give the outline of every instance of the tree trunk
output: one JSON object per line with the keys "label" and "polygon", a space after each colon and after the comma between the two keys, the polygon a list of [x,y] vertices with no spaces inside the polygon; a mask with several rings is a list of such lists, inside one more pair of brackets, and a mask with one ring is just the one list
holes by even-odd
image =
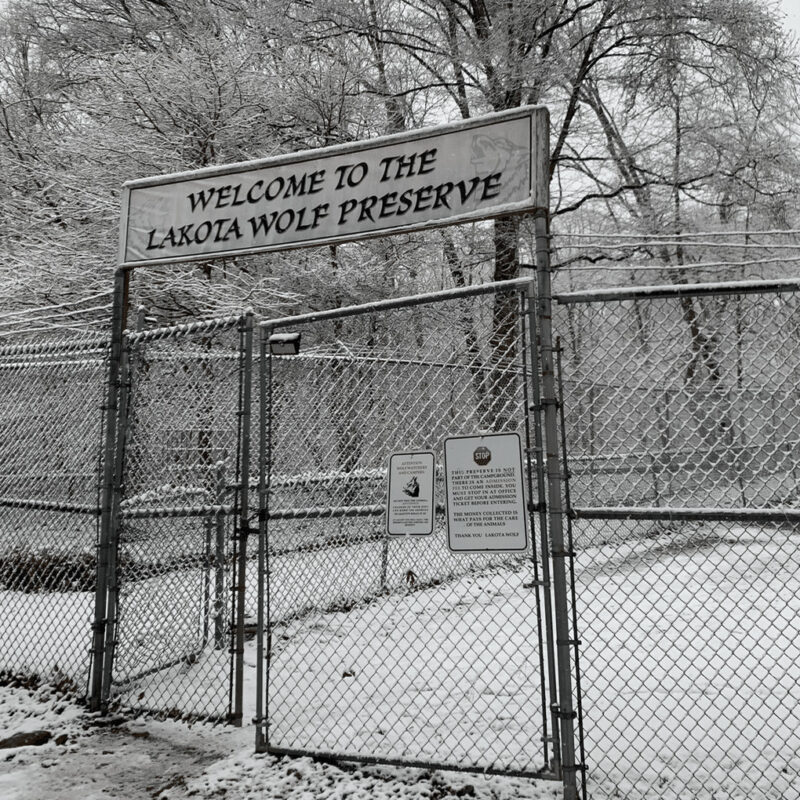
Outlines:
{"label": "tree trunk", "polygon": [[[518,381],[516,372],[519,301],[517,292],[505,292],[496,294],[490,340],[491,356],[489,425],[496,431],[513,429],[514,399]],[[495,246],[495,259],[494,280],[499,281],[514,279],[519,275],[517,251],[519,220],[514,216],[505,216],[495,220],[494,240]]]}

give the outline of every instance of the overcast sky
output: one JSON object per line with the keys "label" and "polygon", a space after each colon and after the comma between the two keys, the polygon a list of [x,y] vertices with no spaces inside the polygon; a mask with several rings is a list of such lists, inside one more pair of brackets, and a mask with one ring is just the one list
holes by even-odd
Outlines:
{"label": "overcast sky", "polygon": [[796,36],[800,37],[800,0],[781,0],[779,5],[787,16],[786,21],[786,26],[792,30]]}

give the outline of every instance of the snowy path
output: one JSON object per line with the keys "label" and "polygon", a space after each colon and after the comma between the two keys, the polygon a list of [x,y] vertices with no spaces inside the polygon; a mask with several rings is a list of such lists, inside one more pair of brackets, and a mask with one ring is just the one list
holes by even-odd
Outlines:
{"label": "snowy path", "polygon": [[[353,800],[455,800],[462,797],[477,800],[557,800],[560,787],[518,779],[388,768],[342,769],[307,759],[281,759],[253,753],[253,730],[144,719],[98,729],[74,707],[66,705],[42,689],[36,692],[0,687],[0,729],[5,733],[49,729],[55,737],[47,745],[0,750],[0,796],[5,800],[163,800],[213,800],[333,800],[338,797]],[[54,743],[58,736],[66,736],[64,744]]]}
{"label": "snowy path", "polygon": [[[688,544],[662,538],[581,547],[577,562],[587,753],[593,796],[683,800],[800,800],[800,537],[790,530],[726,527]],[[528,575],[508,569],[468,576],[443,585],[381,598],[348,610],[311,613],[277,628],[273,658],[273,745],[458,761],[491,762],[517,767],[536,750],[540,699],[531,593],[522,590]],[[176,705],[220,692],[207,678],[224,672],[225,656],[217,652],[210,659],[151,676],[147,683]],[[245,654],[246,723],[255,715],[255,642],[249,642]],[[65,639],[64,630],[51,629],[49,652]],[[302,585],[298,561],[292,579]],[[320,564],[308,562],[314,574],[321,574]]]}

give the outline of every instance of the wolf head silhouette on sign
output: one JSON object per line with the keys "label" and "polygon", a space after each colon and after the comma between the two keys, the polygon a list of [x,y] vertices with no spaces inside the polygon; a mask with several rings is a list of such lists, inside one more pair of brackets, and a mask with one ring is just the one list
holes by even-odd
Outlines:
{"label": "wolf head silhouette on sign", "polygon": [[486,134],[476,134],[472,140],[472,149],[471,164],[480,178],[497,173],[502,173],[503,177],[500,194],[496,197],[498,201],[517,201],[529,191],[530,173],[530,152],[526,147],[522,147],[503,137],[493,137]]}

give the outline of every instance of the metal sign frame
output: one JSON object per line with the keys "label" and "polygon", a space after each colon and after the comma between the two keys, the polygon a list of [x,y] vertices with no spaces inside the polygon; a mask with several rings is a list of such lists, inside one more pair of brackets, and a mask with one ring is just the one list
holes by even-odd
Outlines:
{"label": "metal sign frame", "polygon": [[130,181],[123,185],[118,264],[129,267],[199,260],[355,241],[402,232],[422,230],[548,207],[549,154],[541,148],[549,124],[547,110],[540,106],[528,106],[457,122],[358,142],[251,161]]}

